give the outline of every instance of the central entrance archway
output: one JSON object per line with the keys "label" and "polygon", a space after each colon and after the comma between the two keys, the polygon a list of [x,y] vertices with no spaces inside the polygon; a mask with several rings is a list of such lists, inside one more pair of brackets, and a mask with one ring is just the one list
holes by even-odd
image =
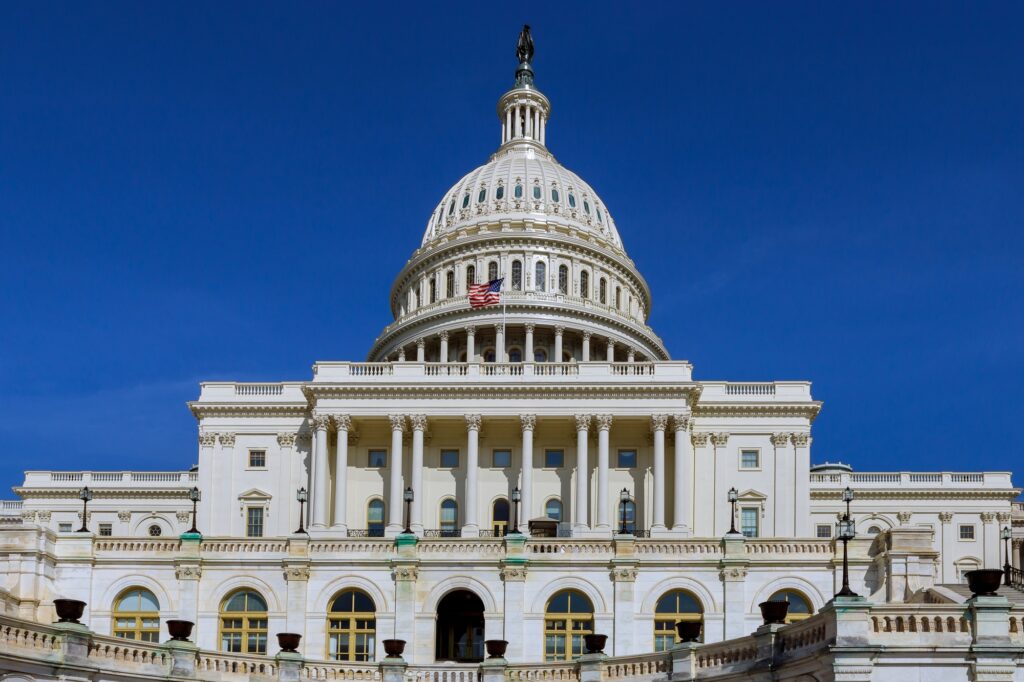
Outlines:
{"label": "central entrance archway", "polygon": [[484,605],[480,598],[469,590],[455,590],[444,596],[438,604],[435,659],[439,661],[480,662],[484,660]]}

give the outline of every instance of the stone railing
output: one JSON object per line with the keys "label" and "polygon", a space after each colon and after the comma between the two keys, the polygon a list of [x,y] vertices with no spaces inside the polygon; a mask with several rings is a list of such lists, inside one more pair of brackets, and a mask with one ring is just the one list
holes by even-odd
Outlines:
{"label": "stone railing", "polygon": [[905,488],[970,487],[1000,489],[1013,489],[1011,474],[1007,472],[824,472],[810,474],[811,489],[840,489],[850,486],[856,488]]}
{"label": "stone railing", "polygon": [[603,668],[602,680],[624,680],[640,682],[651,682],[666,680],[672,669],[671,655],[667,652],[659,652],[645,654],[610,658],[606,659]]}
{"label": "stone railing", "polygon": [[264,553],[283,554],[288,551],[289,542],[288,538],[203,538],[200,548],[203,554],[221,553],[234,554],[242,553],[246,554],[257,553]]}
{"label": "stone railing", "polygon": [[100,488],[168,488],[191,488],[198,480],[198,472],[189,471],[26,471],[23,487],[44,488],[79,488],[85,486]]}
{"label": "stone railing", "polygon": [[510,665],[506,669],[506,679],[510,682],[559,682],[563,681],[572,682],[580,680],[577,664],[573,662],[551,662],[547,663],[521,664]]}
{"label": "stone railing", "polygon": [[825,559],[835,554],[832,539],[792,539],[788,540],[764,538],[747,538],[744,543],[744,552],[754,558],[762,556],[789,558],[800,558]]}
{"label": "stone railing", "polygon": [[[314,365],[314,385],[321,383],[375,383],[383,376],[400,383],[435,383],[441,377],[446,384],[484,382],[499,378],[504,382],[560,381],[563,377],[571,376],[582,382],[605,382],[609,381],[690,383],[692,366],[686,362],[606,362],[602,361],[580,362],[523,362],[459,363],[417,362],[408,360],[404,362],[370,363],[338,362],[319,362]],[[218,384],[208,383],[203,385],[201,400],[217,401],[224,394],[233,399],[235,384]]]}
{"label": "stone railing", "polygon": [[96,553],[115,553],[148,554],[158,552],[175,552],[179,550],[181,544],[179,539],[174,537],[162,538],[118,538],[96,537],[93,540],[93,548]]}

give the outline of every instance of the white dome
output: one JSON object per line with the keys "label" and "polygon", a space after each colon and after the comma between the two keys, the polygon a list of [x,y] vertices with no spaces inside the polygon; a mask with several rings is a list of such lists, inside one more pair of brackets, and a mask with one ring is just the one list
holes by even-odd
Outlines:
{"label": "white dome", "polygon": [[528,142],[512,142],[499,149],[488,162],[465,175],[447,192],[430,217],[422,242],[423,247],[437,238],[483,222],[532,220],[537,222],[564,225],[596,238],[619,250],[624,249],[614,223],[603,202],[589,185],[574,173],[563,166],[541,145]]}

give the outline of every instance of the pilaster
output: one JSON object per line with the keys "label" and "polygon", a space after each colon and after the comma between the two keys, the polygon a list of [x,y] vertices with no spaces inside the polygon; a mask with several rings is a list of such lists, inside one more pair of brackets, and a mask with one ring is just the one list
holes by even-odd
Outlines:
{"label": "pilaster", "polygon": [[199,584],[202,574],[200,555],[201,535],[186,533],[181,536],[178,554],[174,561],[175,573],[178,582],[179,602],[178,619],[194,622],[198,631],[198,616]]}
{"label": "pilaster", "polygon": [[288,555],[283,564],[284,577],[286,581],[286,593],[287,605],[286,622],[287,632],[297,633],[303,635],[301,645],[305,651],[307,644],[305,621],[308,590],[308,583],[310,575],[309,540],[308,535],[292,535],[288,541]]}
{"label": "pilaster", "polygon": [[722,538],[723,556],[719,566],[723,590],[724,617],[722,639],[730,639],[746,636],[746,580],[749,562],[745,557],[745,537],[739,534],[727,535]]}
{"label": "pilaster", "polygon": [[613,541],[615,550],[615,555],[612,561],[612,577],[614,588],[614,629],[610,636],[611,655],[624,655],[634,652],[634,617],[636,612],[635,603],[635,586],[638,573],[638,566],[635,548],[635,538],[631,535],[616,535]]}
{"label": "pilaster", "polygon": [[[433,653],[432,642],[417,640],[415,630],[416,604],[416,592],[419,568],[419,561],[417,553],[417,536],[403,533],[395,537],[396,557],[391,560],[392,576],[395,583],[395,615],[394,638],[406,641],[407,650],[414,650],[413,660],[429,660]],[[379,634],[379,640],[388,638]]]}

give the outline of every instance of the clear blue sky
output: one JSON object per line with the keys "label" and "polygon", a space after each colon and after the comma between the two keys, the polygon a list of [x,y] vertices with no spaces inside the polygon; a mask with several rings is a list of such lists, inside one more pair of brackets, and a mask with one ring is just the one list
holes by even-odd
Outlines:
{"label": "clear blue sky", "polygon": [[524,14],[520,4],[348,3],[7,3],[0,10],[0,487],[19,484],[23,468],[180,468],[196,461],[196,426],[185,406],[203,380],[303,380],[315,359],[362,359],[388,318],[388,286],[418,242],[434,203],[463,173],[483,162],[498,144],[495,100],[513,82],[515,40],[522,22],[534,25],[537,83],[554,103],[548,138],[554,154],[601,193],[655,296],[651,322],[676,358],[690,359],[699,379],[809,379],[826,406],[814,426],[813,460],[842,459],[867,469],[1013,470],[1024,484],[1024,457],[1019,432],[1024,401],[1022,236],[1024,183],[1024,7],[1019,3],[743,3],[665,4],[533,3]]}

